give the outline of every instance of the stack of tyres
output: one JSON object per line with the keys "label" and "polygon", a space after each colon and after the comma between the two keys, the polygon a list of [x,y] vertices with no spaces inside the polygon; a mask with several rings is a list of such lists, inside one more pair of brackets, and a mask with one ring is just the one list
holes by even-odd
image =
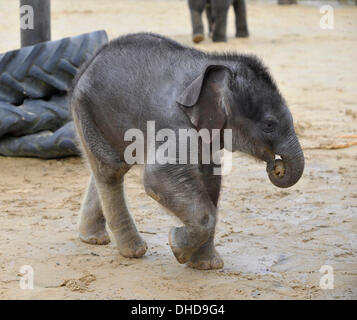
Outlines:
{"label": "stack of tyres", "polygon": [[74,126],[69,109],[68,93],[73,79],[82,64],[93,56],[98,49],[108,41],[107,35],[105,31],[94,32],[55,41],[44,42],[5,53],[0,55],[0,155],[7,156],[24,156],[46,158],[56,158],[80,154],[76,143]]}

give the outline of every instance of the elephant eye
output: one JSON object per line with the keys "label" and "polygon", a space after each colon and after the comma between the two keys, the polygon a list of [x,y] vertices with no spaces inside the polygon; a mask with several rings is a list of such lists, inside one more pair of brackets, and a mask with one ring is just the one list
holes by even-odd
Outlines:
{"label": "elephant eye", "polygon": [[273,132],[275,130],[276,126],[276,122],[272,120],[266,120],[265,122],[264,120],[263,127],[263,131],[269,133]]}

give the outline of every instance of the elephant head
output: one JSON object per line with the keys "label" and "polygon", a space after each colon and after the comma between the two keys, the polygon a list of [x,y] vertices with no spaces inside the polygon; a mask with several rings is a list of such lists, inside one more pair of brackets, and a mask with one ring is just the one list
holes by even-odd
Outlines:
{"label": "elephant head", "polygon": [[304,156],[294,129],[292,116],[274,81],[265,67],[256,57],[242,55],[234,57],[227,56],[227,61],[207,65],[201,74],[185,87],[177,100],[192,123],[199,130],[203,128],[211,129],[232,129],[232,146],[230,151],[239,151],[247,153],[266,162],[269,179],[275,186],[286,188],[295,184],[300,178],[304,169]]}

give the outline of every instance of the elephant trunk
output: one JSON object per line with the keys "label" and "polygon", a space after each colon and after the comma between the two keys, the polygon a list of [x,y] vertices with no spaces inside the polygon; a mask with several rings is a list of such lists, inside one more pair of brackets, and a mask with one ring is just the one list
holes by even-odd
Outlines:
{"label": "elephant trunk", "polygon": [[299,142],[295,134],[290,137],[290,139],[279,148],[278,147],[275,153],[281,156],[281,160],[274,160],[267,164],[267,170],[270,181],[276,186],[282,188],[287,188],[292,186],[299,180],[303,173],[304,169],[304,155]]}

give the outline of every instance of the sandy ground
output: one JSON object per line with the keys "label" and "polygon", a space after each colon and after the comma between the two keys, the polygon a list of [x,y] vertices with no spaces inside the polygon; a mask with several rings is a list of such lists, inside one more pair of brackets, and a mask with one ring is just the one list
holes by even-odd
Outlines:
{"label": "sandy ground", "polygon": [[[306,6],[280,7],[273,5],[252,2],[248,7],[251,38],[242,40],[233,38],[233,13],[230,12],[229,40],[228,44],[212,44],[208,39],[197,47],[204,50],[230,50],[259,54],[269,66],[292,110],[306,157],[306,170],[298,185],[286,190],[278,189],[268,182],[264,165],[241,154],[235,155],[233,172],[225,178],[221,195],[217,231],[217,247],[225,261],[224,270],[204,272],[190,269],[177,263],[167,244],[167,232],[178,222],[144,193],[141,183],[141,168],[134,168],[126,177],[126,190],[129,203],[139,229],[148,242],[149,249],[144,259],[132,260],[119,256],[113,244],[105,246],[94,246],[79,242],[77,235],[78,212],[89,174],[81,159],[77,158],[46,161],[35,159],[0,158],[0,298],[20,299],[240,299],[317,299],[357,299],[357,187],[357,146],[336,150],[308,149],[327,144],[340,144],[357,140],[338,137],[357,134],[357,8],[353,6],[335,8],[335,30],[323,30],[319,28],[320,13],[318,7]],[[145,30],[162,33],[190,46],[190,23],[185,1],[165,1],[53,0],[53,39],[104,28],[111,38],[125,33]],[[0,52],[17,48],[19,42],[18,27],[18,1],[0,1]],[[30,265],[34,268],[35,289],[22,291],[19,286],[20,267],[24,265]],[[319,271],[322,265],[331,265],[334,270],[334,290],[322,290],[319,285],[321,275]]]}

